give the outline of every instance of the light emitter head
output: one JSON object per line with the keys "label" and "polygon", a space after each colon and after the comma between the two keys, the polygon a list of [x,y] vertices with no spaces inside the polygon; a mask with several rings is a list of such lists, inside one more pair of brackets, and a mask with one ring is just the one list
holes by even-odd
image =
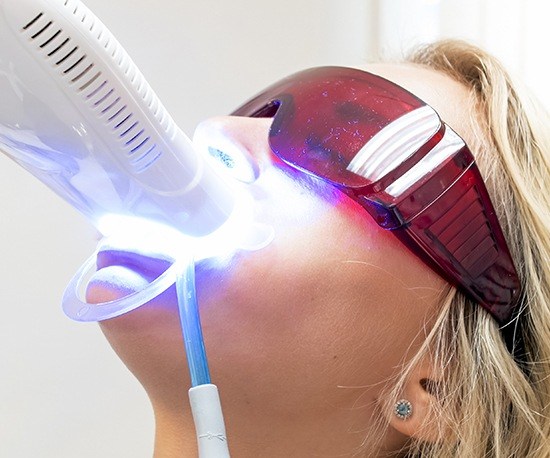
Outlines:
{"label": "light emitter head", "polygon": [[81,268],[68,286],[63,301],[64,310],[72,318],[83,321],[107,319],[134,309],[155,297],[174,283],[177,274],[189,265],[190,257],[230,256],[236,249],[260,247],[271,237],[272,229],[251,224],[245,200],[236,205],[235,188],[212,165],[207,152],[197,152],[190,140],[177,126],[129,56],[101,21],[78,0],[0,0],[0,149],[81,212],[104,234],[116,237],[133,248],[147,249],[154,240],[170,244],[168,250],[174,261],[170,268],[143,290],[117,301],[93,306],[86,303],[84,292],[89,276],[95,272],[95,253]]}
{"label": "light emitter head", "polygon": [[[236,204],[232,213],[223,225],[211,234],[201,237],[188,236],[167,225],[140,218],[117,215],[106,215],[99,223],[99,227],[106,237],[99,243],[97,252],[88,259],[75,274],[65,290],[62,303],[65,314],[75,321],[100,321],[116,317],[133,310],[149,302],[174,284],[178,275],[192,262],[215,258],[222,263],[231,259],[238,250],[258,250],[266,246],[273,240],[274,230],[272,226],[254,220],[254,202],[249,193],[240,192],[235,188]],[[89,281],[97,271],[97,254],[104,249],[142,254],[148,257],[160,258],[170,264],[168,268],[143,289],[118,299],[98,304],[89,304],[86,299],[86,291]]]}
{"label": "light emitter head", "polygon": [[83,213],[95,224],[104,216],[112,214],[143,218],[173,226],[185,234],[200,236],[210,233],[223,224],[231,213],[234,203],[230,189],[202,155],[196,152],[187,136],[179,129],[123,48],[97,17],[78,0],[0,0],[0,149]]}

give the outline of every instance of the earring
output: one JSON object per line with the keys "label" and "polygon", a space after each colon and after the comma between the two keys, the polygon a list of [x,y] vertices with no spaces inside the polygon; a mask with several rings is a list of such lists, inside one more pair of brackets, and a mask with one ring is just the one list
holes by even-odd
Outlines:
{"label": "earring", "polygon": [[397,401],[394,407],[394,412],[397,417],[403,420],[405,420],[411,417],[413,410],[412,404],[407,400],[403,399]]}

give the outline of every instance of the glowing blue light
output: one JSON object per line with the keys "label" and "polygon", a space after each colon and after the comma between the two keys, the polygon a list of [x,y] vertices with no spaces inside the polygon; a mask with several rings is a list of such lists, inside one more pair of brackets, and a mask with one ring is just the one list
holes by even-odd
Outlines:
{"label": "glowing blue light", "polygon": [[89,280],[96,270],[96,253],[94,253],[75,275],[66,289],[63,301],[63,309],[70,318],[79,321],[97,321],[115,317],[133,310],[150,301],[174,284],[178,275],[188,266],[190,259],[197,261],[214,258],[223,262],[231,258],[238,249],[256,250],[266,246],[273,238],[273,228],[253,221],[253,198],[247,193],[242,192],[233,212],[226,222],[217,230],[209,235],[201,237],[192,237],[184,234],[169,226],[138,217],[115,215],[104,215],[97,223],[98,230],[106,237],[99,243],[99,250],[106,246],[119,250],[139,253],[153,257],[161,257],[172,261],[172,265],[162,274],[144,289],[119,299],[105,303],[90,305],[85,301],[85,290]]}
{"label": "glowing blue light", "polygon": [[166,254],[175,259],[183,251],[187,257],[191,251],[196,261],[214,257],[231,257],[238,249],[253,250],[261,249],[273,239],[273,228],[253,221],[253,206],[252,197],[248,194],[243,192],[239,196],[233,212],[226,222],[219,228],[211,234],[201,237],[188,236],[169,226],[142,218],[118,215],[106,215],[100,218],[97,224],[98,230],[108,239],[110,244],[129,251],[136,250],[140,252],[148,251],[153,254],[157,253]]}

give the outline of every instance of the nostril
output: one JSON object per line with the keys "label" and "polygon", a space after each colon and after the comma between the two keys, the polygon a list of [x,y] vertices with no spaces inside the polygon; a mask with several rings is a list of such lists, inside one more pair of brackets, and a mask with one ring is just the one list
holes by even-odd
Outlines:
{"label": "nostril", "polygon": [[222,163],[226,168],[232,169],[236,167],[236,162],[231,156],[219,149],[209,146],[208,149],[210,156]]}
{"label": "nostril", "polygon": [[224,174],[228,174],[239,181],[246,183],[252,183],[259,177],[259,167],[257,161],[248,151],[246,141],[249,130],[240,128],[240,123],[228,118],[221,117],[205,121],[200,124],[195,131],[193,142],[196,149],[210,158],[212,163],[217,167],[222,169]]}
{"label": "nostril", "polygon": [[234,178],[245,183],[252,183],[259,177],[259,169],[254,161],[249,158],[247,154],[240,151],[236,148],[221,149],[214,146],[208,146],[207,149],[210,157],[214,159],[214,162],[220,166]]}

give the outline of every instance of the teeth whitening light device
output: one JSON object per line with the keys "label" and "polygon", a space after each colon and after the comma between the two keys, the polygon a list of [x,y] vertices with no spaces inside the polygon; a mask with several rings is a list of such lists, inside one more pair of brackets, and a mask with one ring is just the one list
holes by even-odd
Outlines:
{"label": "teeth whitening light device", "polygon": [[106,27],[79,0],[0,0],[0,149],[85,215],[104,234],[104,221],[115,221],[115,227],[124,219],[132,222],[128,235],[151,225],[181,234],[184,256],[177,257],[171,267],[142,291],[109,303],[89,305],[80,297],[87,276],[95,264],[95,254],[86,262],[67,287],[63,301],[64,310],[71,318],[82,321],[95,321],[114,317],[140,306],[176,283],[184,338],[193,387],[189,391],[201,457],[229,457],[217,387],[210,382],[195,294],[193,258],[189,255],[194,242],[228,225],[234,217],[235,198],[232,189],[194,149],[189,139],[176,125],[128,55]]}

